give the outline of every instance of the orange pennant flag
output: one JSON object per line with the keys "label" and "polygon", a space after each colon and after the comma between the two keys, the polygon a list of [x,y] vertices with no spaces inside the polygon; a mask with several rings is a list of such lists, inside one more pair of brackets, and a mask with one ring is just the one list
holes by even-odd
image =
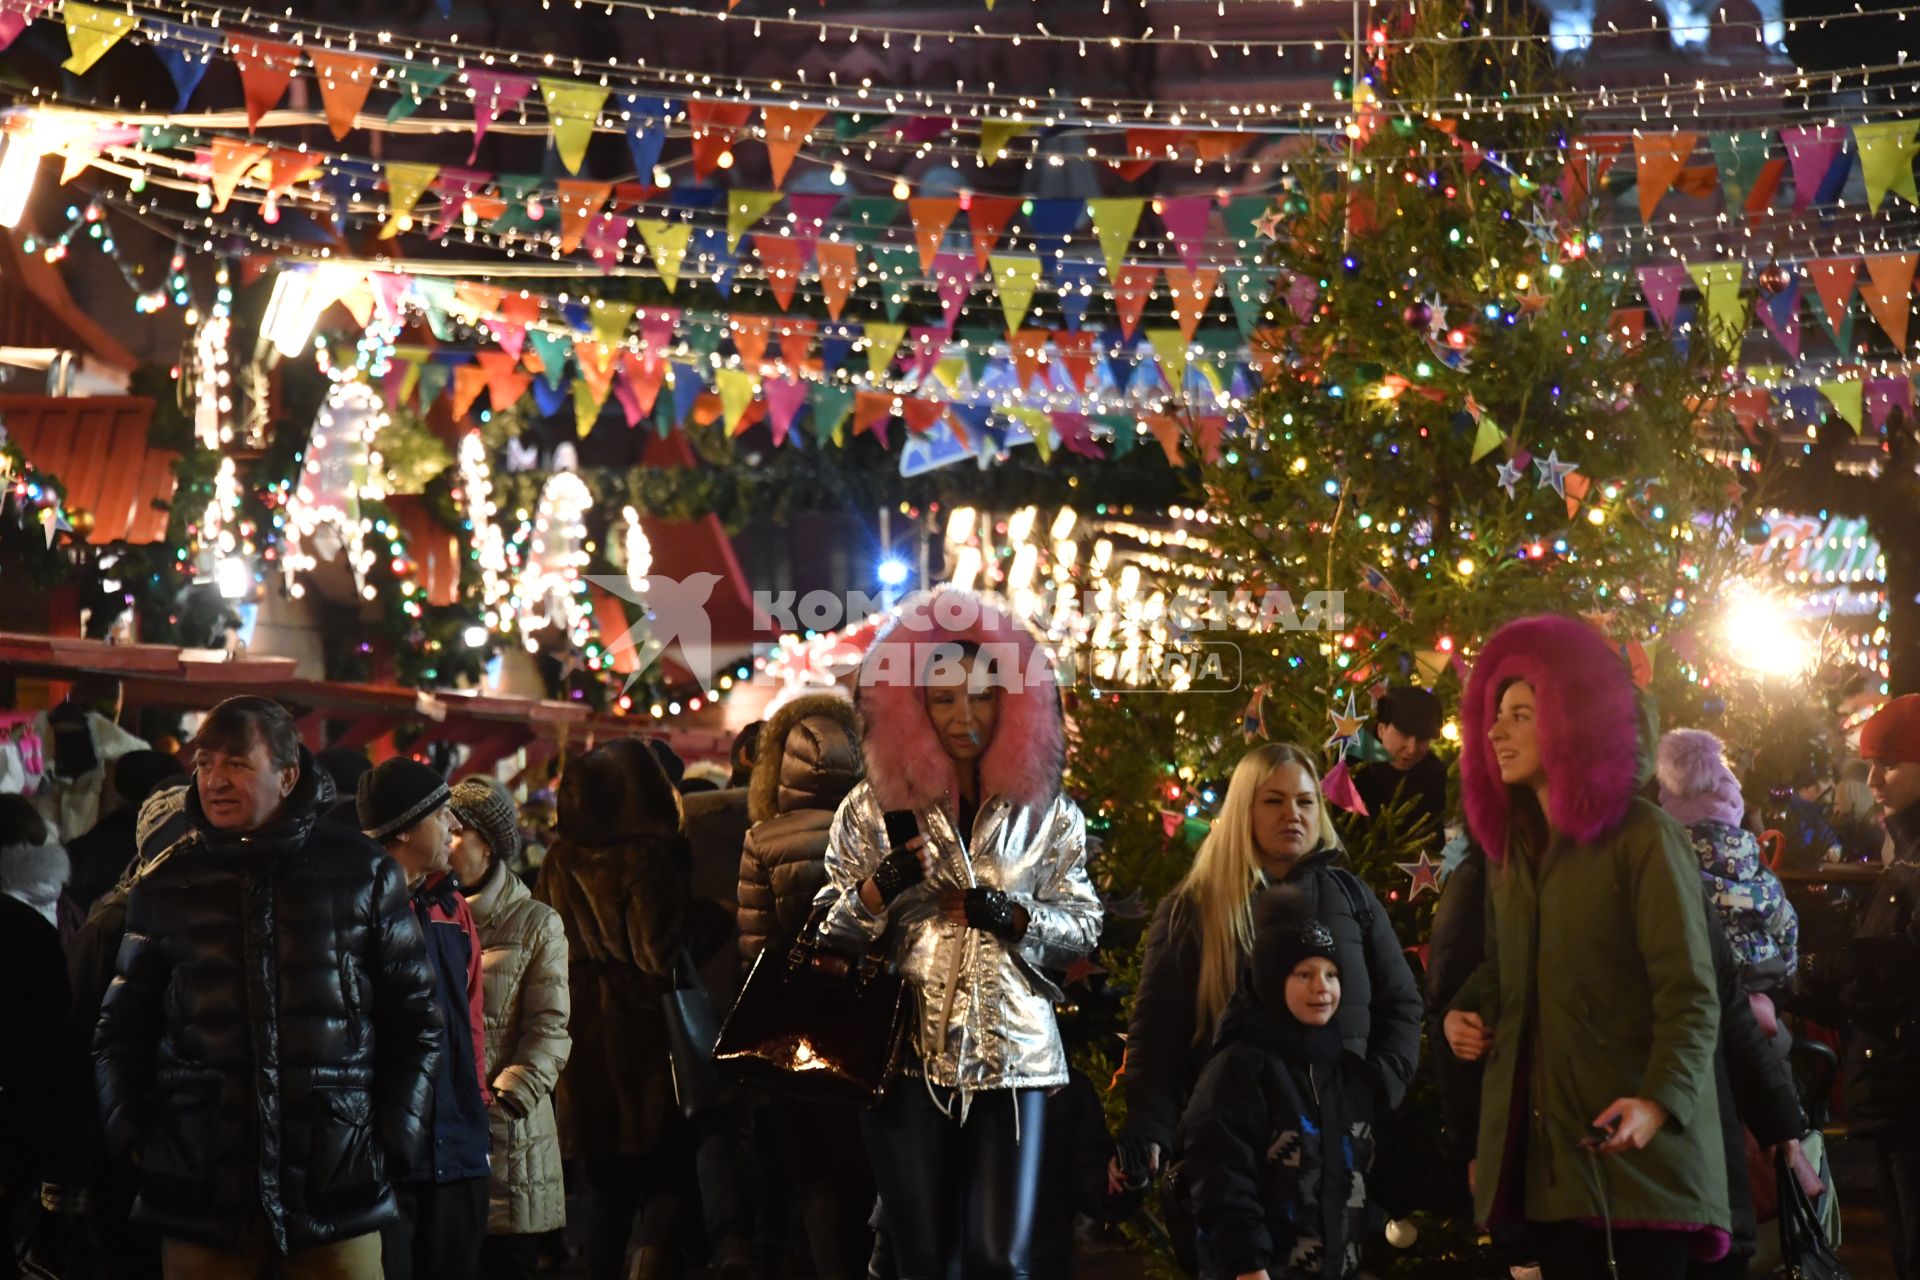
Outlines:
{"label": "orange pennant flag", "polygon": [[379,64],[374,58],[330,50],[309,50],[317,76],[330,131],[336,140],[345,139],[369,93]]}
{"label": "orange pennant flag", "polygon": [[1088,329],[1070,332],[1055,332],[1053,336],[1054,344],[1073,383],[1084,393],[1087,389],[1087,379],[1094,367],[1096,334]]}
{"label": "orange pennant flag", "polygon": [[1160,267],[1152,264],[1128,264],[1121,267],[1114,280],[1114,295],[1124,337],[1131,341],[1137,331],[1147,302],[1151,296]]}
{"label": "orange pennant flag", "polygon": [[855,394],[854,434],[859,435],[871,429],[879,438],[883,448],[888,444],[887,426],[892,414],[893,396],[883,392],[859,391]]}
{"label": "orange pennant flag", "polygon": [[729,331],[743,368],[750,372],[758,373],[764,363],[771,330],[771,316],[734,313],[729,319]]}
{"label": "orange pennant flag", "polygon": [[1858,275],[1858,257],[1815,259],[1804,265],[1822,302],[1828,327],[1837,333],[1844,321]]}
{"label": "orange pennant flag", "polygon": [[576,366],[580,376],[589,388],[595,405],[604,404],[610,392],[614,371],[614,364],[611,350],[604,344],[590,340],[576,338],[573,345]]}
{"label": "orange pennant flag", "polygon": [[494,316],[500,308],[504,293],[502,288],[475,282],[465,282],[456,287],[455,299],[467,308],[476,319],[484,319]]}
{"label": "orange pennant flag", "polygon": [[685,106],[691,136],[695,178],[703,182],[719,164],[721,156],[730,152],[738,130],[745,125],[753,109],[751,104],[692,99]]}
{"label": "orange pennant flag", "polygon": [[782,311],[790,309],[800,278],[803,260],[802,245],[792,238],[775,234],[754,234],[751,238],[767,280],[769,288]]}
{"label": "orange pennant flag", "polygon": [[1920,262],[1920,252],[1866,255],[1865,264],[1872,286],[1863,288],[1862,295],[1874,317],[1901,352],[1905,352],[1912,303],[1911,290],[1916,267]]}
{"label": "orange pennant flag", "polygon": [[[503,411],[519,401],[531,385],[533,374],[518,369],[512,356],[504,351],[487,350],[475,353],[475,357],[494,412]],[[466,411],[456,394],[455,414],[458,418]],[[456,369],[456,376],[466,372],[466,368]],[[456,393],[462,390],[457,382]]]}
{"label": "orange pennant flag", "polygon": [[556,184],[560,204],[561,222],[560,247],[563,253],[571,253],[578,247],[588,228],[597,217],[612,192],[612,183],[576,179],[561,179]]}
{"label": "orange pennant flag", "polygon": [[857,273],[857,250],[852,244],[823,241],[817,245],[816,253],[819,269],[819,280],[829,316],[834,321],[839,321],[854,284]]}
{"label": "orange pennant flag", "polygon": [[1026,328],[1008,336],[1014,357],[1017,378],[1022,391],[1028,390],[1036,378],[1044,378],[1044,366],[1046,362],[1046,347],[1051,334],[1046,328]]}
{"label": "orange pennant flag", "polygon": [[814,321],[809,319],[795,319],[785,322],[786,326],[779,339],[780,358],[792,374],[797,375],[809,368],[812,363],[810,357],[816,326]]}
{"label": "orange pennant flag", "polygon": [[989,258],[1014,214],[1018,211],[1022,202],[1019,197],[988,196],[975,194],[970,196],[968,206],[970,226],[978,268],[983,271],[987,268]]}
{"label": "orange pennant flag", "polygon": [[477,365],[458,365],[454,370],[454,390],[452,402],[452,412],[456,421],[466,417],[480,393],[489,387],[488,371]]}
{"label": "orange pennant flag", "polygon": [[1162,448],[1169,465],[1176,468],[1183,465],[1181,445],[1182,432],[1179,423],[1171,417],[1160,414],[1143,414],[1140,419],[1149,429]]}
{"label": "orange pennant flag", "polygon": [[1204,268],[1194,271],[1170,266],[1165,269],[1166,281],[1174,296],[1174,317],[1185,340],[1191,342],[1215,292],[1220,272],[1217,268]]}
{"label": "orange pennant flag", "polygon": [[909,212],[923,269],[931,274],[942,239],[959,211],[959,200],[952,198],[919,197],[908,200]]}
{"label": "orange pennant flag", "polygon": [[1183,141],[1203,161],[1213,163],[1223,162],[1261,138],[1259,134],[1248,132],[1220,133],[1208,133],[1195,132],[1186,135]]}
{"label": "orange pennant flag", "polygon": [[923,435],[932,430],[947,413],[948,407],[945,402],[914,397],[909,397],[903,400],[903,415],[910,432],[916,435]]}
{"label": "orange pennant flag", "polygon": [[260,160],[266,157],[270,150],[266,144],[244,142],[224,136],[216,136],[212,141],[209,165],[209,180],[214,196],[213,211],[220,212],[226,208],[236,187]]}
{"label": "orange pennant flag", "polygon": [[242,82],[250,133],[256,127],[261,117],[276,106],[286,91],[301,57],[301,51],[292,45],[258,40],[251,37],[229,37],[228,49]]}
{"label": "orange pennant flag", "polygon": [[1585,500],[1591,489],[1592,480],[1576,471],[1567,473],[1563,478],[1566,505],[1569,518],[1576,516],[1580,505]]}
{"label": "orange pennant flag", "polygon": [[291,148],[274,147],[268,157],[269,170],[268,193],[270,197],[290,189],[295,183],[319,174],[319,167],[312,156]]}
{"label": "orange pennant flag", "polygon": [[1656,207],[1676,179],[1695,148],[1697,137],[1696,132],[1678,132],[1671,134],[1642,134],[1635,137],[1633,145],[1636,161],[1639,205],[1643,221],[1651,221]]}
{"label": "orange pennant flag", "polygon": [[774,188],[780,187],[793,161],[813,130],[825,115],[825,109],[790,106],[786,107],[764,107],[761,111]]}

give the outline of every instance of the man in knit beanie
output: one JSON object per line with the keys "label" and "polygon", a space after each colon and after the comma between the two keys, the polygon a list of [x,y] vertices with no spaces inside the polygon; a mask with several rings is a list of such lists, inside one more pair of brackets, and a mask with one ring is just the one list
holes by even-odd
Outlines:
{"label": "man in knit beanie", "polygon": [[478,1280],[487,1213],[490,1142],[481,947],[475,920],[449,869],[453,838],[461,825],[450,805],[451,791],[437,770],[410,758],[395,757],[360,776],[356,806],[363,832],[381,845],[405,874],[433,968],[443,1037],[427,1139],[396,1179],[402,1212],[398,1222],[382,1230],[382,1263],[388,1280]]}

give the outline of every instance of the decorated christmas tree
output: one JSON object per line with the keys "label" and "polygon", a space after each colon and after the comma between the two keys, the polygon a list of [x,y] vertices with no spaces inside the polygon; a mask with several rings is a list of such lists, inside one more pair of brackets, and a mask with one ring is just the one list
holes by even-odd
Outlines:
{"label": "decorated christmas tree", "polygon": [[[1720,407],[1739,303],[1705,280],[1699,315],[1648,332],[1619,295],[1631,266],[1612,256],[1593,152],[1579,143],[1579,122],[1554,111],[1546,52],[1495,13],[1446,0],[1409,9],[1369,33],[1356,75],[1336,86],[1354,103],[1346,135],[1292,161],[1266,222],[1274,298],[1263,320],[1268,383],[1242,431],[1186,439],[1200,459],[1199,517],[1165,590],[1246,592],[1242,606],[1207,613],[1208,633],[1166,634],[1166,645],[1231,642],[1238,649],[1239,681],[1229,690],[1152,697],[1095,676],[1074,701],[1076,782],[1099,834],[1112,911],[1100,959],[1112,991],[1131,990],[1150,908],[1183,874],[1241,752],[1258,739],[1292,740],[1321,750],[1353,866],[1377,891],[1417,969],[1435,900],[1435,867],[1419,855],[1438,841],[1394,812],[1363,817],[1339,764],[1372,748],[1363,726],[1386,685],[1418,684],[1435,691],[1448,711],[1443,757],[1458,751],[1454,712],[1477,645],[1509,618],[1546,610],[1585,614],[1673,707],[1700,697],[1699,674],[1665,644],[1732,569],[1738,544],[1729,473],[1710,459],[1731,423]],[[1387,1275],[1486,1275],[1468,1223],[1425,1217],[1417,1244],[1377,1260]],[[1340,606],[1315,612],[1312,592],[1336,593]],[[1406,1113],[1430,1121],[1433,1107],[1416,1095]],[[1114,1029],[1124,1029],[1124,999],[1108,1006]],[[1116,1040],[1093,1066],[1118,1067]]]}

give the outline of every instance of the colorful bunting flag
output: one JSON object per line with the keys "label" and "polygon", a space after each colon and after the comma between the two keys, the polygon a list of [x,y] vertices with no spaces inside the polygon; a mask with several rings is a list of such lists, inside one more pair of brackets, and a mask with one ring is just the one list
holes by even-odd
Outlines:
{"label": "colorful bunting flag", "polygon": [[1916,267],[1920,262],[1920,252],[1867,255],[1864,260],[1869,282],[1862,286],[1862,296],[1870,312],[1899,350],[1904,354],[1912,306],[1911,290]]}
{"label": "colorful bunting flag", "polygon": [[780,192],[770,191],[735,190],[728,193],[727,235],[729,251],[737,251],[740,242],[748,230],[760,220],[782,198]]}
{"label": "colorful bunting flag", "polygon": [[[548,117],[551,137],[557,154],[568,173],[578,174],[601,111],[609,94],[609,89],[598,85],[540,76],[538,83]],[[650,168],[640,174],[643,179],[650,177]]]}
{"label": "colorful bunting flag", "polygon": [[685,105],[692,138],[693,163],[696,180],[704,182],[719,165],[721,157],[729,153],[738,130],[745,126],[754,108],[751,104],[694,99]]}
{"label": "colorful bunting flag", "polygon": [[1020,120],[990,119],[982,123],[978,155],[983,162],[990,164],[1001,158],[1009,142],[1032,131],[1036,127],[1034,123]]}
{"label": "colorful bunting flag", "polygon": [[1858,257],[1815,259],[1805,264],[1805,268],[1822,302],[1822,315],[1830,330],[1837,334],[1847,317],[1848,308],[1858,276]]}
{"label": "colorful bunting flag", "polygon": [[789,106],[785,107],[764,107],[761,112],[774,187],[781,187],[792,163],[814,129],[826,114],[823,108]]}
{"label": "colorful bunting flag", "polygon": [[1208,238],[1208,227],[1214,199],[1209,196],[1162,197],[1157,203],[1157,210],[1183,264],[1189,272],[1197,270],[1200,253]]}
{"label": "colorful bunting flag", "polygon": [[1795,185],[1793,212],[1802,213],[1810,202],[1830,200],[1837,193],[1836,174],[1843,180],[1847,161],[1843,149],[1847,131],[1843,126],[1822,126],[1783,127],[1779,133],[1787,150]]}
{"label": "colorful bunting flag", "polygon": [[371,89],[380,64],[371,57],[325,49],[309,49],[330,131],[335,140],[345,139]]}
{"label": "colorful bunting flag", "polygon": [[992,273],[1009,333],[1017,331],[1024,321],[1040,282],[1041,269],[1039,259],[1031,257],[993,254],[990,258]]}
{"label": "colorful bunting flag", "polygon": [[638,230],[651,255],[656,271],[669,293],[676,292],[681,268],[693,229],[690,223],[682,221],[669,222],[653,219],[639,219],[637,223]]}
{"label": "colorful bunting flag", "polygon": [[833,242],[818,243],[816,253],[819,271],[819,282],[829,316],[834,321],[839,321],[855,283],[857,275],[857,250],[852,244]]}
{"label": "colorful bunting flag", "polygon": [[1765,131],[1750,130],[1711,134],[1709,138],[1729,214],[1744,208],[1747,213],[1757,212],[1745,205],[1766,165],[1771,140]]}
{"label": "colorful bunting flag", "polygon": [[1191,342],[1216,290],[1220,272],[1218,268],[1195,269],[1168,267],[1165,272],[1165,279],[1174,300],[1173,316],[1187,342]]}
{"label": "colorful bunting flag", "polygon": [[588,229],[598,217],[612,190],[612,183],[578,179],[560,179],[555,183],[560,211],[559,247],[562,253],[571,253],[579,247]]}
{"label": "colorful bunting flag", "polygon": [[122,10],[112,10],[72,0],[67,0],[61,11],[70,48],[70,56],[60,65],[75,75],[84,75],[110,49],[140,24],[140,19]]}
{"label": "colorful bunting flag", "polygon": [[1143,198],[1104,198],[1087,200],[1086,206],[1096,238],[1101,247],[1110,276],[1117,278],[1146,204]]}
{"label": "colorful bunting flag", "polygon": [[801,245],[791,237],[774,234],[755,234],[751,238],[765,275],[769,289],[782,311],[789,310],[799,283],[803,262]]}
{"label": "colorful bunting flag", "polygon": [[1916,146],[1920,144],[1920,121],[1895,119],[1854,126],[1853,132],[1860,159],[1861,170],[1868,197],[1869,211],[1876,213],[1889,190],[1901,196],[1911,205],[1920,205],[1920,193],[1916,192],[1913,163]]}
{"label": "colorful bunting flag", "polygon": [[[397,72],[390,71],[388,84],[398,95],[386,114],[388,123],[395,123],[412,115],[454,75],[456,69],[450,65],[438,66],[417,62],[407,62],[399,65]],[[397,75],[398,84],[393,83]]]}
{"label": "colorful bunting flag", "polygon": [[1159,269],[1155,264],[1127,264],[1114,274],[1113,285],[1114,299],[1121,323],[1122,337],[1131,340],[1138,328],[1147,302],[1151,296]]}
{"label": "colorful bunting flag", "polygon": [[1698,136],[1695,132],[1677,132],[1672,134],[1644,133],[1635,136],[1633,143],[1637,174],[1639,207],[1643,221],[1651,221],[1659,201],[1671,187],[1695,148]]}
{"label": "colorful bunting flag", "polygon": [[1648,308],[1664,330],[1671,328],[1675,320],[1681,294],[1689,277],[1688,267],[1679,263],[1664,263],[1642,266],[1638,273]]}
{"label": "colorful bunting flag", "polygon": [[301,51],[290,44],[262,41],[250,36],[229,36],[227,49],[241,79],[250,132],[256,128],[260,119],[277,105],[285,93],[301,58]]}
{"label": "colorful bunting flag", "polygon": [[1686,269],[1702,298],[1708,325],[1722,343],[1736,344],[1746,321],[1740,298],[1740,287],[1744,274],[1744,263],[1689,263]]}
{"label": "colorful bunting flag", "polygon": [[480,69],[468,69],[466,77],[473,96],[474,122],[474,140],[469,163],[477,159],[480,144],[487,130],[502,113],[514,109],[532,92],[536,82],[532,77]]}
{"label": "colorful bunting flag", "polygon": [[932,273],[942,240],[959,210],[959,200],[951,198],[915,197],[907,202],[917,248],[923,271]]}
{"label": "colorful bunting flag", "polygon": [[1830,401],[1841,418],[1852,427],[1857,436],[1863,429],[1863,383],[1857,379],[1826,381],[1819,384],[1819,391]]}
{"label": "colorful bunting flag", "polygon": [[1162,372],[1170,389],[1178,396],[1182,391],[1188,360],[1188,341],[1178,330],[1158,329],[1147,329],[1146,335],[1158,358]]}
{"label": "colorful bunting flag", "polygon": [[987,270],[991,253],[1022,202],[1016,197],[989,196],[972,194],[966,204],[978,270]]}

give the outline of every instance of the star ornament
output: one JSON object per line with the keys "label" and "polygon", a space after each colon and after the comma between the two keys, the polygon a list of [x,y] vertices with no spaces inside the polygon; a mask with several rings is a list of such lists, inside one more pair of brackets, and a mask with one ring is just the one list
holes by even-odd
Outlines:
{"label": "star ornament", "polygon": [[1268,240],[1277,239],[1284,217],[1278,205],[1273,205],[1253,222],[1253,227],[1257,235]]}
{"label": "star ornament", "polygon": [[1498,482],[1511,502],[1516,496],[1515,489],[1523,477],[1523,469],[1515,464],[1511,459],[1500,463],[1497,468]]}
{"label": "star ornament", "polygon": [[1344,712],[1337,703],[1328,711],[1335,731],[1323,745],[1330,747],[1336,745],[1344,747],[1359,735],[1367,718],[1356,713],[1353,694],[1349,692]]}
{"label": "star ornament", "polygon": [[1551,487],[1560,497],[1565,498],[1565,483],[1567,475],[1576,469],[1576,464],[1561,462],[1557,457],[1557,450],[1551,451],[1546,459],[1534,459],[1534,465],[1538,470],[1537,487]]}
{"label": "star ornament", "polygon": [[1439,892],[1438,872],[1442,864],[1434,859],[1423,850],[1416,861],[1396,863],[1397,868],[1411,877],[1408,897],[1409,901],[1417,900],[1423,892]]}
{"label": "star ornament", "polygon": [[1088,958],[1082,957],[1070,963],[1065,972],[1065,985],[1086,985],[1089,978],[1098,975],[1106,974],[1108,970]]}

